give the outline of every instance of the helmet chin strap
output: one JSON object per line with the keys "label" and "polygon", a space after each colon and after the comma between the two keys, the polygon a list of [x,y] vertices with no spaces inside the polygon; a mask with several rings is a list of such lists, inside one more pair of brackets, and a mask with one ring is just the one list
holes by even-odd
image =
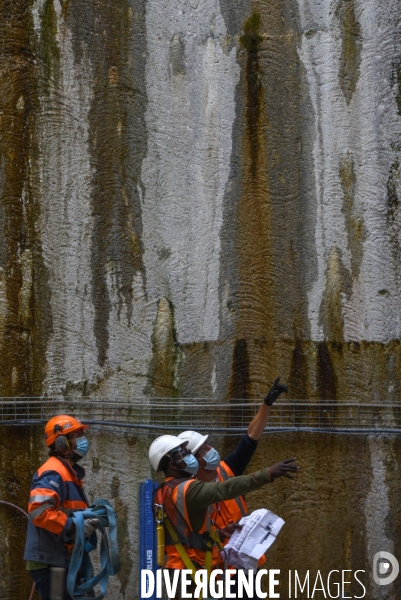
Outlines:
{"label": "helmet chin strap", "polygon": [[183,475],[188,476],[188,473],[179,467],[179,465],[182,459],[178,460],[178,461],[173,458],[170,455],[171,461],[171,462],[175,467],[179,469],[180,473]]}
{"label": "helmet chin strap", "polygon": [[67,454],[64,454],[60,452],[61,457],[65,459],[72,459],[74,460],[75,458],[72,451]]}
{"label": "helmet chin strap", "polygon": [[63,454],[64,458],[69,458],[73,460],[76,463],[81,460],[82,460],[83,457],[77,453],[72,450],[70,445],[70,452],[68,455],[64,455]]}

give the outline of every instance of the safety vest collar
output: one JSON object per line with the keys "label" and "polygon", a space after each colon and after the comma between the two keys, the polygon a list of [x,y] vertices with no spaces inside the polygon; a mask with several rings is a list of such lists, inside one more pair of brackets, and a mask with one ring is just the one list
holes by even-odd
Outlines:
{"label": "safety vest collar", "polygon": [[76,479],[80,482],[82,482],[85,476],[85,469],[78,464],[79,463],[75,463],[72,467],[69,462],[64,459],[60,457],[58,459],[67,469],[73,476]]}
{"label": "safety vest collar", "polygon": [[221,480],[226,480],[232,477],[234,477],[234,474],[230,467],[223,461],[221,461],[217,469],[219,476],[221,476]]}
{"label": "safety vest collar", "polygon": [[38,470],[38,474],[41,475],[47,471],[54,471],[59,473],[65,481],[72,481],[81,487],[82,485],[82,481],[85,475],[85,470],[79,465],[75,463],[73,468],[66,460],[59,457],[50,457]]}
{"label": "safety vest collar", "polygon": [[179,483],[180,483],[193,480],[194,481],[196,480],[195,476],[190,476],[183,478],[178,478],[170,476],[167,477],[166,476],[163,483],[167,483],[172,481],[176,481]]}

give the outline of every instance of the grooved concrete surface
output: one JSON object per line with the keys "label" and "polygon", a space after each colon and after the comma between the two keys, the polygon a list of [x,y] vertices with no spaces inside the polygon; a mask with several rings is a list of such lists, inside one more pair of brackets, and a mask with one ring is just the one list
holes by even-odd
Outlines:
{"label": "grooved concrete surface", "polygon": [[[0,395],[45,394],[244,398],[260,398],[278,373],[288,382],[292,398],[371,401],[398,400],[401,380],[400,330],[401,224],[401,8],[397,0],[159,0],[13,0],[0,0]],[[398,440],[288,436],[262,441],[252,468],[295,453],[305,469],[295,484],[280,482],[266,492],[270,505],[289,523],[270,557],[281,569],[368,569],[376,549],[399,551],[400,533],[398,507],[400,450]],[[124,566],[108,597],[119,600],[137,597],[137,480],[150,474],[145,454],[149,439],[94,434],[87,484],[92,494],[114,498],[124,530]],[[0,497],[25,505],[30,476],[43,456],[40,431],[0,431],[1,462]],[[26,598],[28,581],[19,575],[24,524],[6,511],[1,519],[1,598]],[[400,584],[375,590],[368,581],[371,598],[399,598]],[[252,506],[266,505],[265,492],[253,495]],[[222,441],[224,452],[232,441]]]}

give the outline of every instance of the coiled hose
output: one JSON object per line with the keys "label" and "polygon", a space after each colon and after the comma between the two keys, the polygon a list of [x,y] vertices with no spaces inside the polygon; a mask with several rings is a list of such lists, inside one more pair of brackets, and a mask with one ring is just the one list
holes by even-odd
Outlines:
{"label": "coiled hose", "polygon": [[[23,514],[27,518],[29,518],[28,514],[21,508],[9,502],[0,500],[0,504],[8,506],[13,508],[17,510]],[[30,595],[28,600],[32,600],[35,589],[35,583],[33,583]]]}

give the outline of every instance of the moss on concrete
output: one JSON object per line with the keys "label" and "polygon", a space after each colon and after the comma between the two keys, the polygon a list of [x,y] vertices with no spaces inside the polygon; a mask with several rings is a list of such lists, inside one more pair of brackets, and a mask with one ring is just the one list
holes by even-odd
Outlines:
{"label": "moss on concrete", "polygon": [[35,123],[39,108],[32,14],[28,11],[29,3],[20,0],[14,3],[0,2],[0,34],[2,41],[2,50],[0,58],[0,87],[2,91],[0,98],[0,155],[4,181],[1,202],[4,272],[1,287],[2,299],[0,309],[3,335],[0,341],[0,395],[40,394],[46,363],[46,346],[52,328],[47,269],[43,262],[39,220],[40,212],[40,192],[36,186],[38,149]]}
{"label": "moss on concrete", "polygon": [[358,209],[355,202],[356,179],[353,156],[348,150],[342,157],[340,161],[339,174],[343,192],[343,202],[342,211],[344,215],[347,234],[347,241],[351,256],[351,270],[353,279],[357,279],[359,275],[363,254],[363,244],[366,238],[366,230],[362,213]]}
{"label": "moss on concrete", "polygon": [[92,299],[95,309],[94,331],[98,352],[98,364],[104,366],[108,357],[109,339],[108,325],[111,306],[109,287],[112,280],[118,300],[118,317],[131,323],[133,299],[133,278],[139,274],[145,284],[145,273],[143,261],[141,198],[142,193],[140,177],[142,161],[146,153],[146,135],[144,117],[146,95],[144,74],[146,55],[144,0],[136,4],[134,11],[129,0],[120,0],[111,3],[100,0],[89,3],[84,0],[76,0],[66,13],[65,20],[72,33],[75,60],[79,62],[84,51],[89,54],[94,80],[93,98],[89,116],[91,164],[93,171],[92,189],[91,196],[94,222],[91,241]]}
{"label": "moss on concrete", "polygon": [[250,173],[253,178],[257,175],[258,159],[258,152],[261,140],[258,128],[262,127],[259,121],[260,115],[261,101],[263,98],[263,90],[260,79],[260,72],[259,55],[261,44],[263,39],[259,32],[261,25],[261,16],[257,13],[253,13],[245,22],[243,26],[244,33],[240,38],[240,43],[247,52],[246,73],[247,96],[246,109],[247,134],[249,138],[250,162]]}
{"label": "moss on concrete", "polygon": [[401,61],[393,65],[392,82],[395,87],[395,96],[397,107],[398,115],[401,115]]}
{"label": "moss on concrete", "polygon": [[389,238],[394,259],[396,262],[396,267],[398,270],[398,262],[401,257],[401,245],[399,239],[400,217],[400,202],[399,198],[400,178],[400,166],[398,158],[396,158],[390,168],[387,184],[387,223]]}
{"label": "moss on concrete", "polygon": [[[0,427],[0,499],[14,504],[27,511],[31,478],[39,466],[44,448],[42,427]],[[0,537],[2,541],[0,552],[0,597],[4,600],[18,600],[28,598],[32,585],[32,581],[25,569],[25,563],[22,558],[25,544],[27,522],[25,517],[14,509],[0,505]]]}
{"label": "moss on concrete", "polygon": [[323,329],[324,335],[326,339],[332,342],[342,342],[344,338],[344,333],[343,300],[352,293],[352,279],[351,274],[345,265],[342,258],[340,249],[334,245],[331,250],[326,269],[326,282],[325,289],[320,308],[319,322]]}
{"label": "moss on concrete", "polygon": [[158,303],[158,307],[152,335],[152,359],[148,375],[149,382],[148,387],[148,391],[151,396],[164,398],[165,397],[172,398],[178,396],[177,381],[177,364],[180,358],[180,354],[176,339],[173,306],[167,299],[161,298]]}
{"label": "moss on concrete", "polygon": [[41,84],[44,90],[49,91],[57,92],[60,73],[60,52],[57,40],[58,27],[57,26],[57,17],[54,6],[53,0],[46,0],[40,15],[41,25],[41,32],[40,49],[41,59],[39,66],[42,70]]}
{"label": "moss on concrete", "polygon": [[361,27],[356,17],[354,0],[340,0],[336,8],[336,15],[339,22],[340,33],[342,42],[339,71],[339,82],[347,104],[349,105],[356,88],[360,72],[362,41]]}

